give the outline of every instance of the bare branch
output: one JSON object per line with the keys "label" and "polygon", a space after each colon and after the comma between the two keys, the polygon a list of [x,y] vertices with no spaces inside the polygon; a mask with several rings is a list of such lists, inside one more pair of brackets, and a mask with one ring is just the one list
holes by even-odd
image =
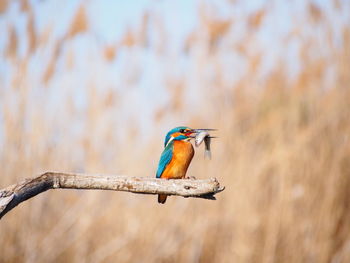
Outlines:
{"label": "bare branch", "polygon": [[179,180],[166,180],[153,178],[141,177],[118,176],[112,175],[92,175],[69,173],[51,172],[47,172],[35,178],[26,179],[18,184],[12,185],[4,189],[0,190],[0,219],[9,211],[20,203],[45,191],[51,189],[93,189],[106,190],[123,191],[142,194],[159,194],[176,195],[186,197],[195,197],[215,200],[215,194],[224,190],[224,187],[220,187],[219,182],[214,178],[202,180],[187,179]]}

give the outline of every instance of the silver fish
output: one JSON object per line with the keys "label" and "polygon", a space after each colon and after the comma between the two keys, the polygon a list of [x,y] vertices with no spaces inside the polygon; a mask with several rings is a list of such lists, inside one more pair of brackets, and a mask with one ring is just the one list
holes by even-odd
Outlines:
{"label": "silver fish", "polygon": [[209,133],[206,131],[202,131],[198,133],[195,138],[195,145],[196,147],[200,146],[200,144],[204,141],[205,137],[209,136]]}
{"label": "silver fish", "polygon": [[205,143],[205,151],[204,156],[210,159],[211,159],[211,151],[210,149],[211,137],[207,131],[202,131],[198,133],[195,138],[195,146],[197,147],[201,145],[204,140]]}

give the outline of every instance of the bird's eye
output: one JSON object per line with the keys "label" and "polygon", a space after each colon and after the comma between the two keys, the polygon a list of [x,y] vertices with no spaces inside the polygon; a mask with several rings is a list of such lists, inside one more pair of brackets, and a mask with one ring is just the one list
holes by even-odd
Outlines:
{"label": "bird's eye", "polygon": [[180,129],[180,133],[184,133],[185,131],[185,129]]}

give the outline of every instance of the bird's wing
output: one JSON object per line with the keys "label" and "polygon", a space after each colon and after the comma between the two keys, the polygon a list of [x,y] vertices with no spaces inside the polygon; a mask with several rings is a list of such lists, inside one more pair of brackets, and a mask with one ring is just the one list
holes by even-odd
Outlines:
{"label": "bird's wing", "polygon": [[171,142],[164,150],[160,158],[160,160],[158,166],[157,175],[156,173],[156,178],[160,178],[166,167],[170,162],[172,158],[173,154],[173,143]]}

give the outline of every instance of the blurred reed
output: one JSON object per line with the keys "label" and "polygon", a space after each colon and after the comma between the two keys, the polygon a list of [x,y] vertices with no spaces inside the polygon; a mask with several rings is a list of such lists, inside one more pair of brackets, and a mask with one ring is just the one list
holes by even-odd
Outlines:
{"label": "blurred reed", "polygon": [[[125,106],[122,93],[111,88],[103,90],[93,83],[85,89],[88,103],[87,112],[82,112],[75,108],[72,97],[66,96],[59,113],[52,113],[45,97],[51,91],[42,89],[42,95],[35,98],[28,68],[29,58],[47,43],[50,33],[49,29],[44,35],[36,35],[33,24],[35,19],[29,2],[23,0],[23,10],[29,14],[26,38],[31,42],[26,56],[20,57],[16,48],[21,38],[13,26],[9,25],[7,36],[9,42],[5,57],[15,64],[17,71],[12,80],[12,89],[0,89],[3,137],[0,159],[0,185],[4,187],[19,180],[49,170],[126,174],[133,176],[154,176],[165,132],[171,127],[164,127],[170,119],[175,121],[182,118],[193,127],[219,128],[219,139],[213,141],[213,161],[207,162],[203,157],[203,150],[199,148],[188,173],[197,177],[217,177],[227,188],[216,201],[170,198],[166,206],[159,206],[154,196],[138,196],[125,193],[64,191],[52,192],[36,197],[10,212],[0,223],[0,262],[184,262],[350,262],[350,88],[350,26],[344,26],[340,46],[330,41],[323,44],[330,46],[330,52],[323,56],[315,55],[315,47],[320,49],[317,36],[305,34],[303,26],[299,24],[287,35],[286,45],[295,38],[301,40],[300,59],[303,67],[293,79],[288,78],[288,69],[283,60],[263,79],[257,76],[264,60],[264,54],[255,52],[254,41],[257,28],[261,27],[269,11],[268,6],[243,17],[246,29],[239,38],[232,36],[230,29],[236,24],[236,19],[224,19],[211,16],[206,5],[199,5],[200,22],[197,30],[190,34],[183,51],[193,59],[201,94],[202,102],[194,102],[188,94],[192,91],[191,76],[187,75],[178,78],[166,76],[166,85],[171,96],[168,104],[159,106],[152,116],[154,121],[150,136],[143,137],[143,144],[136,139],[142,135],[139,124],[142,114],[128,120],[128,125],[121,126],[119,118],[112,118]],[[79,8],[68,32],[54,44],[42,81],[47,84],[55,74],[58,60],[62,55],[62,46],[80,33],[89,32],[89,22],[83,5]],[[119,49],[148,46],[144,28],[152,16],[150,10],[143,18],[139,29],[127,31],[119,42],[100,47],[101,55],[107,61],[118,59]],[[247,58],[243,77],[234,83],[227,77],[232,74],[220,59],[219,53],[231,51]],[[310,2],[305,21],[317,24],[324,36],[332,35],[333,29],[325,20],[323,10]],[[333,73],[332,83],[325,81],[330,68]],[[8,0],[0,4],[0,11],[5,13]],[[333,1],[335,10],[341,8],[342,1]],[[153,29],[162,32],[161,23]],[[156,45],[161,55],[164,47]]]}

